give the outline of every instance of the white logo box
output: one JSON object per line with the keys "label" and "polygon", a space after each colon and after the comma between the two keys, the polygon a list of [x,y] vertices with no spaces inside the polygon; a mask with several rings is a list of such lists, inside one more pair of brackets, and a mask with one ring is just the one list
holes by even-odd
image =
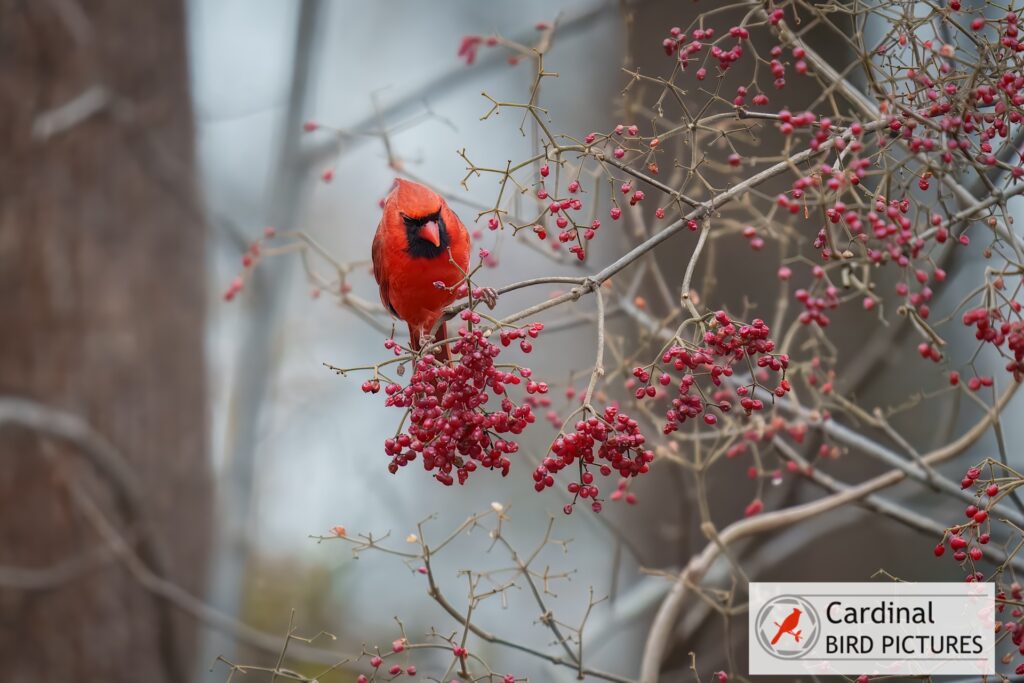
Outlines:
{"label": "white logo box", "polygon": [[995,674],[995,610],[993,583],[871,583],[751,583],[749,587],[749,674],[754,675],[889,675],[906,676]]}

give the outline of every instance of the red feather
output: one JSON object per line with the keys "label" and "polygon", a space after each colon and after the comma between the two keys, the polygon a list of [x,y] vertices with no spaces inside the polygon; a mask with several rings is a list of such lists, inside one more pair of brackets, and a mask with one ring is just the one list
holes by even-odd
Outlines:
{"label": "red feather", "polygon": [[[423,185],[399,179],[385,201],[383,214],[373,242],[372,257],[375,278],[379,286],[382,305],[394,315],[408,324],[411,348],[418,351],[423,345],[423,339],[439,320],[443,309],[455,301],[456,297],[452,289],[462,281],[470,261],[470,236],[464,225],[439,195]],[[407,227],[407,219],[415,223],[436,215],[440,217],[447,243],[431,250],[430,243],[412,234]],[[435,341],[447,338],[446,330],[443,324],[438,331]],[[446,289],[439,289],[434,284],[439,281],[445,283]]]}

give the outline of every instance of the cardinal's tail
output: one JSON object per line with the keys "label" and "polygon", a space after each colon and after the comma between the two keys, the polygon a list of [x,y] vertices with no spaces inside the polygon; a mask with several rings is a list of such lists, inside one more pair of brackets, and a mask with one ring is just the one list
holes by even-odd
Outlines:
{"label": "cardinal's tail", "polygon": [[773,645],[777,644],[781,637],[784,632],[780,626],[779,630],[776,634],[773,639],[772,639],[770,644]]}
{"label": "cardinal's tail", "polygon": [[420,340],[420,329],[409,322],[408,327],[409,331],[410,347],[413,352],[419,352],[421,347]]}

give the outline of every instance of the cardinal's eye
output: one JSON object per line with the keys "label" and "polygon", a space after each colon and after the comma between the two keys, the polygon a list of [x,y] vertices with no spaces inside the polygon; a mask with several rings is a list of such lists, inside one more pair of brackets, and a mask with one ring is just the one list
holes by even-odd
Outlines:
{"label": "cardinal's eye", "polygon": [[436,222],[441,223],[441,218],[440,211],[436,213],[422,218],[414,218],[401,213],[400,216],[407,227],[416,228],[421,226],[429,222]]}

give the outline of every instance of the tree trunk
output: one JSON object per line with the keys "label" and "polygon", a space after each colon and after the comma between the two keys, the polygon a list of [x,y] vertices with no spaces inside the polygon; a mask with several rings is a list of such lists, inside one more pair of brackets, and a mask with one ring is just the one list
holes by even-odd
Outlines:
{"label": "tree trunk", "polygon": [[0,319],[0,396],[29,399],[82,417],[128,462],[127,479],[111,477],[81,444],[55,440],[36,427],[0,426],[0,656],[6,681],[185,681],[193,657],[195,626],[142,586],[101,534],[102,523],[86,504],[90,500],[149,568],[194,593],[201,592],[208,541],[210,486],[207,446],[203,337],[205,236],[193,189],[192,128],[186,55],[184,6],[179,0],[120,2],[116,0],[0,0]]}

